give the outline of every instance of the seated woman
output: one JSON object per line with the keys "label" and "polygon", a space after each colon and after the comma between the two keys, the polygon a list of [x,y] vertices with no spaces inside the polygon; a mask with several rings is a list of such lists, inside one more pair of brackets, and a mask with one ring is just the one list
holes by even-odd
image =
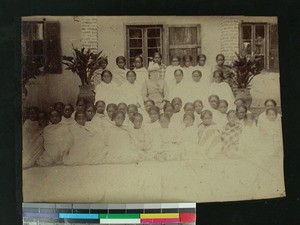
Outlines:
{"label": "seated woman", "polygon": [[135,104],[139,109],[143,104],[143,99],[141,93],[141,86],[137,84],[136,83],[137,74],[133,71],[128,71],[126,74],[126,79],[127,79],[119,88],[119,101],[122,102],[126,103],[127,105],[131,104]]}
{"label": "seated woman", "polygon": [[222,146],[221,136],[218,127],[212,122],[213,120],[213,116],[212,112],[208,110],[204,110],[201,114],[201,118],[202,122],[199,126],[198,137],[198,142],[199,146],[203,149],[205,156],[209,158],[215,158],[221,152],[223,145]]}
{"label": "seated woman", "polygon": [[70,132],[72,136],[72,143],[69,150],[67,152],[63,157],[63,163],[66,165],[76,165],[97,164],[102,164],[105,159],[106,153],[104,149],[104,139],[103,137],[104,133],[97,130],[86,124],[87,116],[85,112],[76,112],[75,116],[76,124],[73,124],[70,128]]}
{"label": "seated woman", "polygon": [[76,122],[73,117],[72,119],[72,115],[74,111],[74,110],[73,106],[70,104],[65,104],[63,110],[62,115],[62,119],[60,123],[67,126],[71,125],[76,123]]}
{"label": "seated woman", "polygon": [[171,122],[176,125],[182,124],[181,123],[184,112],[182,108],[183,105],[182,100],[181,98],[177,97],[176,97],[172,99],[171,104],[173,105],[174,111],[173,116],[172,114]]}
{"label": "seated woman", "polygon": [[149,116],[149,112],[151,108],[155,106],[155,105],[154,101],[153,101],[149,99],[148,100],[144,102],[144,107],[143,107],[138,110],[140,114],[141,113],[143,116],[143,120],[144,124],[146,123],[150,123],[151,121]]}
{"label": "seated woman", "polygon": [[117,86],[112,80],[113,76],[111,72],[108,70],[104,70],[101,75],[102,82],[95,87],[95,93],[96,93],[95,97],[95,101],[102,100],[105,102],[110,103],[117,103],[118,101],[118,97]]}
{"label": "seated woman", "polygon": [[125,121],[125,116],[123,112],[119,111],[115,111],[113,115],[113,121],[115,122],[115,126],[110,127],[105,134],[105,144],[107,153],[105,162],[109,164],[121,164],[136,163],[142,161],[146,159],[146,155],[142,152],[137,149],[131,142],[129,131],[123,125],[124,119]]}
{"label": "seated woman", "polygon": [[194,121],[194,125],[198,127],[201,123],[202,122],[201,119],[201,114],[204,107],[203,106],[203,102],[200,100],[196,100],[193,102],[194,110],[194,117],[195,117]]}
{"label": "seated woman", "polygon": [[203,100],[208,98],[210,92],[209,89],[209,85],[203,83],[202,78],[202,73],[198,70],[194,70],[192,73],[192,80],[187,87],[188,88],[184,91],[189,93],[187,98],[188,100],[189,101],[193,102],[198,99],[203,99]]}
{"label": "seated woman", "polygon": [[220,97],[218,98],[226,99],[228,103],[228,108],[232,110],[233,109],[235,109],[235,107],[234,103],[235,99],[232,91],[228,83],[224,82],[223,72],[220,70],[215,70],[213,74],[213,78],[214,82],[210,85],[210,90],[211,94],[217,95]]}
{"label": "seated woman", "polygon": [[156,142],[153,148],[154,152],[156,152],[156,156],[155,158],[161,161],[174,160],[181,160],[184,154],[184,152],[180,145],[180,141],[176,130],[177,129],[169,128],[170,120],[170,118],[168,114],[164,113],[162,113],[159,120],[160,126],[155,135],[155,138]]}
{"label": "seated woman", "polygon": [[151,100],[153,100],[156,106],[162,109],[166,101],[169,100],[169,89],[166,83],[163,79],[160,78],[159,73],[160,67],[156,64],[154,64],[154,65],[148,68],[149,74],[149,78],[144,84],[142,88],[142,96],[144,101]]}
{"label": "seated woman", "polygon": [[244,126],[245,124],[245,117],[247,113],[248,110],[246,106],[244,105],[240,105],[240,106],[236,108],[237,121],[241,126]]}
{"label": "seated woman", "polygon": [[184,63],[183,70],[185,78],[185,81],[188,83],[192,81],[192,74],[195,69],[196,68],[192,65],[193,63],[193,57],[190,55],[184,55],[182,59],[183,59],[183,65]]}
{"label": "seated woman", "polygon": [[44,166],[48,166],[57,164],[61,164],[64,154],[66,154],[70,147],[73,141],[68,126],[65,126],[60,123],[61,119],[61,114],[56,110],[51,110],[49,116],[50,124],[44,128],[43,136],[44,142],[44,151],[40,157],[36,160],[37,165]]}
{"label": "seated woman", "polygon": [[169,93],[170,99],[181,96],[179,97],[182,99],[184,103],[185,102],[188,100],[187,91],[188,86],[187,88],[186,82],[184,79],[183,70],[181,69],[176,69],[174,73],[174,80],[169,87],[169,89],[170,95]]}
{"label": "seated woman", "polygon": [[130,129],[130,131],[131,143],[139,150],[140,150],[149,155],[149,159],[150,158],[150,154],[148,154],[148,153],[152,146],[152,142],[150,134],[148,130],[143,124],[143,118],[142,114],[138,113],[135,113],[133,116],[133,129]]}
{"label": "seated woman", "polygon": [[[266,110],[270,108],[277,108],[277,104],[275,100],[273,99],[267,99],[264,104],[265,108],[265,111],[260,114],[258,118],[257,125],[258,123],[258,126],[263,123],[268,122],[268,120],[266,114]],[[282,117],[280,116],[282,115],[278,114],[279,117]]]}
{"label": "seated woman", "polygon": [[113,126],[114,126],[113,117],[114,112],[118,110],[118,106],[116,104],[112,103],[111,103],[107,105],[106,110],[107,112],[107,116],[105,116],[100,119],[101,124],[101,128],[102,126],[104,130],[105,130]]}
{"label": "seated woman", "polygon": [[40,112],[37,117],[38,125],[38,129],[31,130],[31,132],[24,132],[23,134],[23,138],[22,155],[23,169],[27,168],[32,167],[43,152],[44,150],[43,134],[43,130],[48,124],[48,118],[46,113],[42,112]]}
{"label": "seated woman", "polygon": [[236,111],[232,110],[230,110],[227,114],[227,118],[228,122],[225,126],[221,136],[223,143],[223,148],[222,150],[224,154],[228,157],[237,157],[239,153],[239,142],[240,136],[242,132],[242,128],[240,124],[237,121]]}
{"label": "seated woman", "polygon": [[108,63],[108,59],[106,58],[102,58],[102,60],[100,62],[100,68],[98,70],[94,71],[94,72],[91,78],[91,83],[96,86],[97,85],[101,83],[101,74],[107,67]]}
{"label": "seated woman", "polygon": [[148,79],[148,73],[147,69],[143,66],[143,58],[140,56],[135,56],[134,61],[134,71],[136,75],[136,84],[139,88],[139,94],[141,90],[141,88],[146,80]]}

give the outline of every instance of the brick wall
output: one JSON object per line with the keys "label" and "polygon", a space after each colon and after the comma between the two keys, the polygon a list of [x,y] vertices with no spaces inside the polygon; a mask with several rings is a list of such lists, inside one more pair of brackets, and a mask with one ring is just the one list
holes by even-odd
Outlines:
{"label": "brick wall", "polygon": [[230,63],[236,56],[235,57],[235,52],[239,53],[239,25],[240,21],[237,19],[229,17],[222,17],[221,20],[220,28],[221,32],[221,53],[225,55],[226,63]]}
{"label": "brick wall", "polygon": [[87,17],[81,17],[80,21],[81,23],[81,41],[82,47],[87,48],[89,48],[91,51],[96,52],[98,51],[98,34],[97,21],[97,17],[93,16],[89,16]]}

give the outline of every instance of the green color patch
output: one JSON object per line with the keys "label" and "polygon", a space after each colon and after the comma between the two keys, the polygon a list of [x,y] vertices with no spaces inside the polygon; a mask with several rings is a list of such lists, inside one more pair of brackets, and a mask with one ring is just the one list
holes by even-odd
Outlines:
{"label": "green color patch", "polygon": [[138,219],[140,218],[140,214],[100,214],[99,217],[101,219]]}

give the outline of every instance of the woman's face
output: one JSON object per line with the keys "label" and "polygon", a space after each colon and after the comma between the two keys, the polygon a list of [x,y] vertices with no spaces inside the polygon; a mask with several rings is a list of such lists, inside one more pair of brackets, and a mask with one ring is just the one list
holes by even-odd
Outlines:
{"label": "woman's face", "polygon": [[136,58],[134,62],[134,66],[137,68],[141,68],[142,66],[142,62],[141,58]]}
{"label": "woman's face", "polygon": [[107,110],[107,114],[110,119],[111,120],[112,120],[113,112],[114,114],[115,110],[113,107],[109,107]]}
{"label": "woman's face", "polygon": [[190,58],[186,58],[185,62],[184,63],[185,67],[190,67],[192,64],[192,60],[191,62]]}
{"label": "woman's face", "polygon": [[214,109],[218,109],[219,104],[219,100],[215,97],[211,97],[209,100],[210,106]]}
{"label": "woman's face", "polygon": [[148,113],[151,108],[152,107],[154,107],[154,104],[153,106],[152,102],[149,101],[145,103],[145,109]]}
{"label": "woman's face", "polygon": [[91,121],[93,118],[95,114],[94,108],[90,106],[90,107],[87,108],[86,113],[87,121]]}
{"label": "woman's face", "polygon": [[123,114],[122,116],[121,112],[120,114],[119,112],[117,116],[116,114],[116,117],[114,119],[116,126],[122,126],[122,125],[125,119]]}
{"label": "woman's face", "polygon": [[211,125],[212,121],[212,117],[208,114],[207,113],[203,116],[202,120],[204,125],[208,126]]}
{"label": "woman's face", "polygon": [[125,61],[123,59],[119,59],[117,63],[117,66],[122,69],[125,69],[125,65],[126,65]]}
{"label": "woman's face", "polygon": [[269,101],[266,103],[265,109],[266,107],[266,110],[271,108],[275,108],[275,104],[274,106],[273,102]]}
{"label": "woman's face", "polygon": [[170,121],[169,119],[164,116],[160,118],[159,122],[162,128],[168,128]]}
{"label": "woman's face", "polygon": [[199,66],[204,66],[206,62],[206,61],[205,57],[201,56],[203,57],[200,57],[199,62],[198,60]]}
{"label": "woman's face", "polygon": [[247,112],[243,107],[239,107],[237,110],[237,116],[239,120],[240,118],[240,120],[245,118],[245,116]]}
{"label": "woman's face", "polygon": [[108,65],[105,61],[101,61],[100,64],[100,66],[103,70],[106,69],[107,65]]}
{"label": "woman's face", "polygon": [[268,120],[272,121],[276,121],[275,120],[277,116],[276,113],[272,110],[270,110],[267,114],[267,116]]}
{"label": "woman's face", "polygon": [[142,117],[137,116],[133,118],[133,122],[135,130],[136,129],[140,129],[142,125],[143,119]]}
{"label": "woman's face", "polygon": [[221,56],[218,56],[216,60],[218,66],[223,66],[224,64],[225,59]]}
{"label": "woman's face", "polygon": [[176,81],[176,83],[180,83],[181,82],[183,78],[183,73],[182,75],[181,71],[177,71],[174,73],[174,77]]}
{"label": "woman's face", "polygon": [[228,107],[226,103],[222,102],[219,104],[218,110],[223,114],[226,114]]}
{"label": "woman's face", "polygon": [[172,66],[179,66],[179,62],[180,63],[177,57],[175,57],[173,58],[171,64],[172,62]]}
{"label": "woman's face", "polygon": [[76,119],[75,119],[78,124],[82,126],[85,126],[85,124],[87,120],[86,116],[83,114],[81,113],[77,115]]}
{"label": "woman's face", "polygon": [[195,102],[194,107],[197,114],[201,114],[202,110],[203,110],[203,105],[199,102]]}
{"label": "woman's face", "polygon": [[217,83],[223,82],[222,81],[222,77],[220,73],[219,72],[215,72],[214,76],[213,79],[214,77],[214,82]]}
{"label": "woman's face", "polygon": [[61,115],[60,113],[56,111],[52,111],[50,114],[50,118],[49,119],[52,124],[58,124],[61,120]]}
{"label": "woman's face", "polygon": [[151,122],[154,122],[158,120],[159,119],[159,115],[156,110],[150,110],[149,115],[149,116],[151,120]]}
{"label": "woman's face", "polygon": [[234,125],[236,122],[237,118],[236,113],[232,113],[234,112],[230,113],[227,117],[227,119],[230,125]]}
{"label": "woman's face", "polygon": [[97,113],[103,114],[105,110],[105,104],[103,102],[99,102],[96,106]]}
{"label": "woman's face", "polygon": [[137,108],[129,106],[127,110],[128,118],[129,116],[130,121],[133,121],[134,118],[133,117],[134,114],[138,112]]}
{"label": "woman's face", "polygon": [[173,115],[174,111],[172,107],[170,106],[169,106],[165,108],[164,112],[169,115],[170,119]]}
{"label": "woman's face", "polygon": [[185,116],[185,118],[183,120],[184,123],[186,127],[189,127],[193,125],[194,121],[193,117],[189,115]]}
{"label": "woman's face", "polygon": [[199,82],[201,78],[201,74],[199,72],[195,71],[194,73],[193,71],[192,77],[193,81],[197,83]]}
{"label": "woman's face", "polygon": [[129,72],[127,76],[127,79],[129,83],[133,84],[135,82],[136,78],[136,77],[135,73],[131,72]]}
{"label": "woman's face", "polygon": [[154,59],[153,57],[153,62],[156,63],[161,64],[161,60],[162,60],[159,54],[155,54]]}
{"label": "woman's face", "polygon": [[191,104],[190,104],[186,105],[186,107],[184,109],[185,113],[190,115],[194,114],[194,106]]}
{"label": "woman's face", "polygon": [[173,104],[175,114],[176,113],[180,111],[182,107],[182,102],[178,100],[176,100],[172,102]]}
{"label": "woman's face", "polygon": [[102,81],[107,84],[109,84],[111,82],[112,78],[111,74],[108,72],[104,72],[103,76],[102,77]]}

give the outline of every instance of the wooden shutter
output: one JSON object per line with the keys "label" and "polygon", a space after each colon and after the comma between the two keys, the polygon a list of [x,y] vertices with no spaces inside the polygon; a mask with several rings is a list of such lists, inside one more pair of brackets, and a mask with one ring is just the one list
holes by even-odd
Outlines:
{"label": "wooden shutter", "polygon": [[57,22],[50,22],[46,21],[44,25],[45,31],[44,35],[45,37],[45,46],[44,44],[45,52],[45,66],[44,64],[45,73],[54,74],[61,73],[62,71],[61,55],[60,36],[60,24]]}
{"label": "wooden shutter", "polygon": [[279,71],[279,62],[278,43],[278,25],[276,24],[270,24],[269,29],[269,67],[270,71]]}

